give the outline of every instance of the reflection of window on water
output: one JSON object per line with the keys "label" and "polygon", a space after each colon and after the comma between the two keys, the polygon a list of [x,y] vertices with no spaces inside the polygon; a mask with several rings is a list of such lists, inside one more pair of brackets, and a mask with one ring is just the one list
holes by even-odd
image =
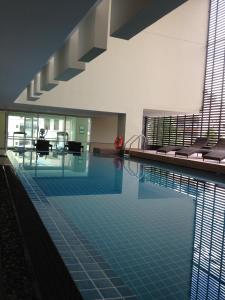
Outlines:
{"label": "reflection of window on water", "polygon": [[195,201],[194,243],[193,248],[192,267],[191,300],[204,299],[225,299],[225,257],[224,253],[225,237],[225,218],[224,214],[225,210],[225,185],[221,185],[192,178],[191,177],[154,167],[149,166],[144,168],[145,174],[142,181],[148,182],[169,188],[184,194],[194,197]]}
{"label": "reflection of window on water", "polygon": [[174,173],[168,170],[164,170],[156,167],[149,166],[145,166],[144,169],[144,175],[145,173],[143,180],[146,182],[150,181],[151,182],[158,185],[166,187],[187,195],[196,197],[197,193],[198,193],[197,184],[197,180],[194,179],[184,175]]}
{"label": "reflection of window on water", "polygon": [[225,196],[225,187],[216,185],[216,184],[204,182],[198,182],[198,189],[200,193],[197,199],[195,225],[194,251],[193,256],[192,281],[192,299],[200,299],[200,295],[205,295],[205,299],[225,299],[225,276],[224,269],[225,265],[224,248],[224,218],[225,204],[224,200]]}

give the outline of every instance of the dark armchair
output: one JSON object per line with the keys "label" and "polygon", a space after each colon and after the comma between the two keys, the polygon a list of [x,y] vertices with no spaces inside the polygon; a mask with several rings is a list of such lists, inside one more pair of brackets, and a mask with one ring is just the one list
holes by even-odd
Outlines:
{"label": "dark armchair", "polygon": [[36,150],[36,152],[45,153],[49,153],[49,149],[53,150],[52,149],[52,145],[48,142],[50,141],[44,140],[37,140],[37,143],[35,144]]}
{"label": "dark armchair", "polygon": [[65,149],[69,151],[70,152],[77,153],[81,153],[83,151],[83,147],[81,143],[81,142],[72,141],[68,141],[66,145],[65,144]]}

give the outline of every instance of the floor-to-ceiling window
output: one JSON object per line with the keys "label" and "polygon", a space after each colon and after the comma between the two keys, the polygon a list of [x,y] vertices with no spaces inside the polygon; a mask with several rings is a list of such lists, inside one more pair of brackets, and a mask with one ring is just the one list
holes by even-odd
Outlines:
{"label": "floor-to-ceiling window", "polygon": [[49,140],[53,147],[53,148],[62,149],[67,141],[66,136],[66,132],[67,130],[65,126],[65,116],[49,115],[45,115],[41,114],[43,115],[39,115],[38,121],[39,131],[40,133],[40,130],[44,130],[44,139]]}
{"label": "floor-to-ceiling window", "polygon": [[85,150],[88,150],[89,145],[90,129],[90,125],[91,123],[89,118],[83,118],[71,116],[57,115],[37,114],[33,114],[17,112],[9,112],[8,115],[8,127],[7,144],[8,148],[33,148],[37,140],[38,139],[43,138],[49,140],[54,149],[63,149],[68,140],[73,141],[77,141],[82,142]]}
{"label": "floor-to-ceiling window", "polygon": [[28,114],[26,113],[22,114],[14,113],[10,113],[8,116],[8,133],[7,146],[10,147],[20,147],[31,148],[34,140],[38,139],[37,138],[38,131],[37,130],[38,125],[37,122],[37,117],[33,114]]}

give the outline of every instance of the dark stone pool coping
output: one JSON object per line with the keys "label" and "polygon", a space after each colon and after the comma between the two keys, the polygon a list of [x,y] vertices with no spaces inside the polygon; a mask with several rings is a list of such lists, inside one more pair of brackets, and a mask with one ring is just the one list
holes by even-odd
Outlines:
{"label": "dark stone pool coping", "polygon": [[11,166],[4,166],[13,202],[23,235],[24,241],[32,263],[32,268],[38,287],[40,294],[40,298],[44,300],[53,299],[61,300],[59,299],[67,300],[82,299],[82,298],[71,277],[65,265],[41,220],[19,179],[15,174]]}
{"label": "dark stone pool coping", "polygon": [[33,275],[31,264],[27,254],[27,251],[18,221],[17,216],[10,193],[4,167],[0,166],[0,271],[0,299],[40,299],[40,298],[35,279]]}

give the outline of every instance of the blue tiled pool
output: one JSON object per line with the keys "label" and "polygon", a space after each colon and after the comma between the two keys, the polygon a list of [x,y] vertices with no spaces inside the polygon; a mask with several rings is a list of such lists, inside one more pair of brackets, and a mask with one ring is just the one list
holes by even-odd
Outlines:
{"label": "blue tiled pool", "polygon": [[222,177],[219,183],[204,176],[197,177],[191,174],[149,163],[115,158],[92,156],[85,153],[80,156],[53,152],[48,156],[41,157],[31,152],[21,154],[9,152],[9,157],[49,233],[84,299],[148,299],[179,299],[225,299],[225,281],[224,246],[225,229],[224,224],[225,194],[225,185]]}

